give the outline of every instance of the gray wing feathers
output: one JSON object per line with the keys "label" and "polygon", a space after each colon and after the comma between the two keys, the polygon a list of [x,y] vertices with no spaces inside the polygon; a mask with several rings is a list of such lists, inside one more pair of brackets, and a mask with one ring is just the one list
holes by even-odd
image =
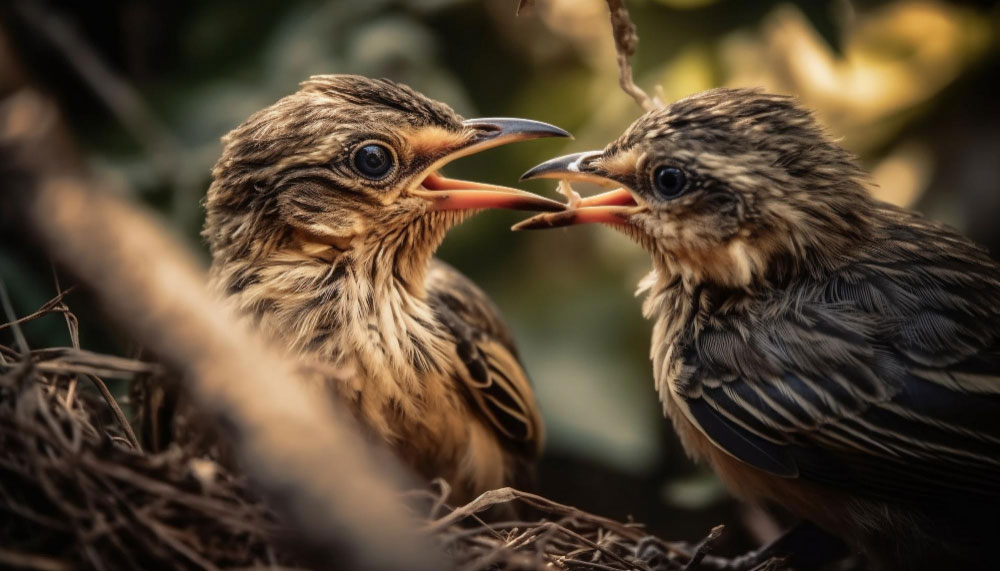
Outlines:
{"label": "gray wing feathers", "polygon": [[514,447],[531,456],[539,454],[543,436],[543,425],[529,380],[520,362],[510,333],[492,302],[469,280],[448,265],[435,260],[430,269],[426,283],[431,302],[438,317],[456,339],[458,355],[467,368],[458,380],[466,389],[467,397],[488,424],[505,437]]}
{"label": "gray wing feathers", "polygon": [[[689,377],[678,381],[695,421],[712,440],[738,458],[770,472],[865,490],[876,496],[903,491],[917,501],[945,488],[966,494],[1000,498],[1000,276],[997,265],[972,244],[946,233],[936,246],[926,235],[912,236],[895,250],[881,245],[825,283],[804,282],[760,300],[753,327],[744,327],[747,316],[719,317],[708,322],[683,355]],[[919,232],[908,226],[901,233]]]}

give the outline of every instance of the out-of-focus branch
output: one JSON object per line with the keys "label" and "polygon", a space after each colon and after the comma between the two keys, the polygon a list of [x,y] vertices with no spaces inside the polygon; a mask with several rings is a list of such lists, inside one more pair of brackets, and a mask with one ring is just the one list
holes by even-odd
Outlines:
{"label": "out-of-focus branch", "polygon": [[[149,214],[115,196],[100,191],[85,176],[65,164],[53,150],[54,141],[64,140],[64,128],[52,102],[24,87],[0,101],[0,222],[6,233],[19,228],[54,260],[92,290],[108,314],[184,380],[200,410],[225,429],[245,470],[263,490],[289,526],[289,539],[324,568],[413,571],[443,568],[436,553],[416,530],[397,493],[405,471],[387,454],[366,442],[356,430],[353,422],[328,399],[312,393],[288,360],[222,309],[205,288],[205,274],[192,257]],[[5,61],[4,46],[0,36],[0,61]]]}
{"label": "out-of-focus branch", "polygon": [[616,48],[619,71],[619,81],[621,88],[637,102],[645,112],[663,106],[663,102],[657,96],[651,97],[634,82],[632,68],[630,59],[637,50],[639,39],[635,26],[631,19],[624,0],[607,0],[614,39]]}

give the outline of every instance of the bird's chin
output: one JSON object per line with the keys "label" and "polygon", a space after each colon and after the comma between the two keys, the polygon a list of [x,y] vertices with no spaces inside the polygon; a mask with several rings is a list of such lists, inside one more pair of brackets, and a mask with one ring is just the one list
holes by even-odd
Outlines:
{"label": "bird's chin", "polygon": [[429,208],[423,210],[421,217],[428,228],[437,230],[446,231],[460,224],[469,218],[483,211],[483,209],[440,210]]}

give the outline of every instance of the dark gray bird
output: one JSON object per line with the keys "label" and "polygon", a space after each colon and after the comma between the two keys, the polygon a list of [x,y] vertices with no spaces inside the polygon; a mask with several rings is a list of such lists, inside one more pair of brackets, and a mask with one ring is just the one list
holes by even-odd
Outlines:
{"label": "dark gray bird", "polygon": [[228,301],[266,334],[280,342],[307,367],[333,366],[351,371],[353,382],[329,382],[329,389],[348,403],[366,430],[387,443],[423,476],[447,478],[460,500],[518,480],[537,456],[542,440],[542,422],[527,375],[521,365],[512,338],[496,307],[471,281],[432,257],[448,230],[473,213],[486,208],[563,209],[560,203],[514,189],[446,178],[438,170],[451,160],[502,144],[541,137],[568,136],[565,131],[543,123],[519,119],[462,119],[450,107],[390,81],[343,75],[313,77],[297,92],[258,112],[224,138],[225,147],[206,200],[207,217],[204,232],[211,249],[213,282]]}
{"label": "dark gray bird", "polygon": [[604,150],[551,159],[523,175],[611,183],[622,188],[585,199],[572,211],[535,216],[515,228],[544,228],[591,222],[608,224],[637,240],[652,256],[653,270],[639,288],[646,293],[643,313],[654,322],[651,354],[656,385],[665,410],[690,456],[708,462],[735,494],[750,501],[776,503],[844,538],[882,570],[997,568],[990,558],[1000,519],[1000,269],[987,252],[953,230],[910,211],[875,200],[865,191],[866,177],[852,156],[828,137],[809,114],[790,98],[746,89],[718,89],[698,94],[645,114]]}

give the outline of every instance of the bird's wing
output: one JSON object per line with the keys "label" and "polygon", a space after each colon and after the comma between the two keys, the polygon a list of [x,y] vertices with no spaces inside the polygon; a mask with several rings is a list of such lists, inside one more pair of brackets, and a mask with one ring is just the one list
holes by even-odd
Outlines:
{"label": "bird's wing", "polygon": [[974,498],[1000,499],[1000,272],[994,263],[968,243],[956,251],[927,245],[926,236],[914,236],[912,244],[921,244],[929,251],[886,256],[884,250],[810,292],[794,292],[764,311],[760,320],[748,326],[722,320],[707,326],[683,354],[682,372],[677,384],[689,418],[716,444],[735,457],[770,473],[840,486],[872,496],[924,502],[946,490]]}
{"label": "bird's wing", "polygon": [[438,318],[450,331],[456,339],[458,354],[466,368],[458,381],[466,388],[467,397],[486,422],[518,450],[533,457],[540,452],[543,436],[543,424],[530,382],[520,361],[510,332],[501,317],[498,309],[478,287],[453,268],[438,260],[434,260],[428,273],[426,284],[430,301]]}

